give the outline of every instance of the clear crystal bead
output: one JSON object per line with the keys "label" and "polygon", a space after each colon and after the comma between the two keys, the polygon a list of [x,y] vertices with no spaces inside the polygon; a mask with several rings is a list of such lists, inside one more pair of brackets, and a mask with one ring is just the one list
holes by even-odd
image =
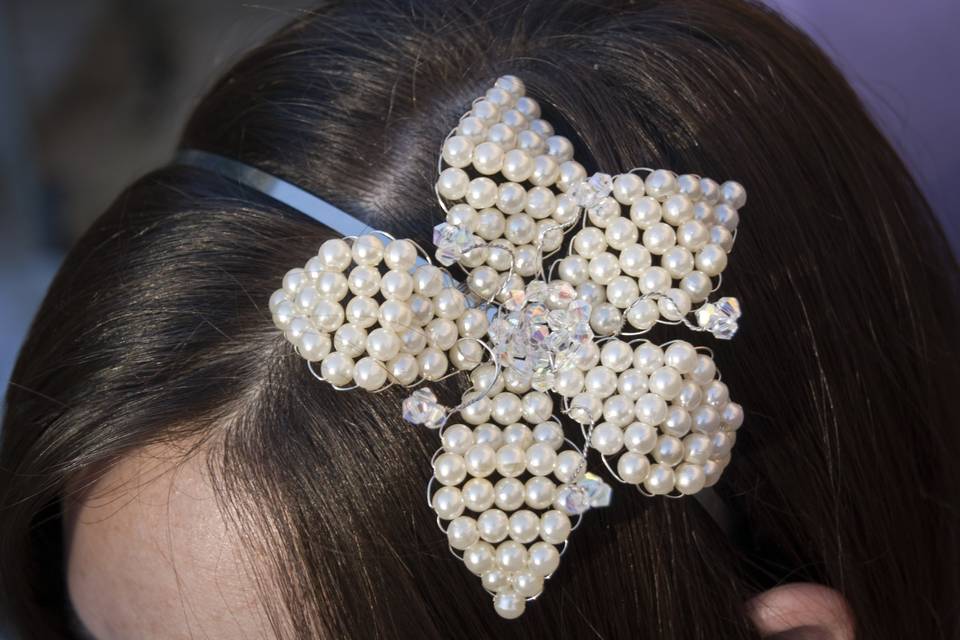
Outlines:
{"label": "clear crystal bead", "polygon": [[698,326],[711,333],[719,339],[729,339],[733,338],[738,329],[738,321],[741,316],[741,308],[738,300],[733,297],[724,297],[713,303],[707,302],[695,311],[695,315]]}
{"label": "clear crystal bead", "polygon": [[467,252],[481,245],[480,240],[468,231],[460,227],[444,222],[434,226],[433,241],[437,247],[436,256],[439,262],[446,266],[451,266],[461,258]]}
{"label": "clear crystal bead", "polygon": [[590,507],[604,507],[610,505],[612,497],[612,488],[598,475],[589,472],[584,475],[584,477],[576,483],[584,488],[588,494]]}
{"label": "clear crystal bead", "polygon": [[554,505],[563,511],[570,515],[579,515],[590,509],[590,498],[586,489],[578,484],[567,484],[561,486],[557,492]]}
{"label": "clear crystal bead", "polygon": [[402,404],[403,418],[413,424],[421,424],[432,429],[438,428],[442,423],[446,414],[446,407],[438,403],[436,396],[430,388],[416,389]]}
{"label": "clear crystal bead", "polygon": [[571,192],[578,205],[587,209],[596,206],[602,199],[610,194],[612,190],[612,178],[609,174],[601,173],[595,173],[589,178],[581,182],[574,186]]}

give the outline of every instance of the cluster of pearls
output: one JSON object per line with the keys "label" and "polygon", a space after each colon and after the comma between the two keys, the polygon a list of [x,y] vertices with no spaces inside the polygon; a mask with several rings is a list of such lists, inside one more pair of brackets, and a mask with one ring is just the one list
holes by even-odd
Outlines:
{"label": "cluster of pearls", "polygon": [[[624,483],[642,486],[649,495],[692,494],[716,483],[729,461],[737,430],[743,422],[743,411],[739,404],[730,401],[728,388],[719,378],[714,360],[685,341],[674,341],[663,348],[644,340],[635,348],[621,340],[610,340],[601,347],[594,365],[567,374],[558,392],[570,400],[572,418],[594,425],[590,433],[590,446],[602,454],[610,470]],[[616,457],[615,473],[608,458]]]}
{"label": "cluster of pearls", "polygon": [[[548,394],[537,392],[517,393],[503,390],[502,382],[483,398],[467,406],[461,413],[462,423],[450,424],[441,429],[442,447],[433,458],[432,507],[445,525],[450,547],[460,553],[467,568],[481,579],[483,585],[494,597],[494,607],[502,617],[515,618],[523,613],[526,599],[540,595],[545,580],[558,566],[561,550],[575,524],[562,499],[564,488],[583,478],[587,464],[580,452],[567,446],[562,427],[551,417],[553,402]],[[484,368],[477,375],[490,377],[490,372]],[[464,400],[477,400],[466,395]]]}
{"label": "cluster of pearls", "polygon": [[708,178],[662,170],[650,171],[645,179],[632,172],[613,176],[598,173],[588,179],[585,168],[574,159],[571,140],[555,134],[552,126],[541,118],[538,102],[525,95],[522,80],[505,75],[471,108],[444,143],[437,192],[452,204],[445,223],[473,236],[457,259],[468,274],[467,287],[483,299],[504,301],[511,291],[522,288],[523,280],[542,273],[542,256],[560,249],[565,231],[582,221],[582,228],[570,239],[571,252],[556,265],[556,276],[576,287],[580,298],[592,304],[591,326],[598,335],[616,335],[625,323],[642,332],[660,320],[679,321],[714,290],[714,280],[725,269],[747,193],[740,184],[731,180],[720,184]]}
{"label": "cluster of pearls", "polygon": [[487,313],[471,305],[446,272],[418,257],[417,247],[408,240],[387,240],[371,233],[352,240],[332,239],[323,243],[317,255],[309,259],[303,268],[292,269],[283,277],[282,286],[271,296],[269,304],[274,322],[302,357],[312,363],[319,362],[321,378],[340,388],[354,385],[367,390],[379,390],[390,384],[410,385],[420,380],[436,381],[446,375],[449,369],[471,370],[481,362],[485,351],[475,340],[485,335],[488,329]]}

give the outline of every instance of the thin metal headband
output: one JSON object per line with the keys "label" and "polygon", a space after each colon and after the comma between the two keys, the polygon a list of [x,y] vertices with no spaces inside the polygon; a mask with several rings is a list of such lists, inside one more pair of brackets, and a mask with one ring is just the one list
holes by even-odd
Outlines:
{"label": "thin metal headband", "polygon": [[[744,414],[719,376],[711,350],[677,339],[658,345],[641,337],[657,324],[677,325],[724,340],[735,336],[741,309],[735,297],[711,301],[733,245],[746,193],[740,184],[646,168],[590,176],[574,158],[572,142],[556,133],[518,77],[503,76],[467,111],[442,142],[435,192],[446,217],[433,229],[438,267],[417,243],[376,230],[313,194],[251,166],[201,150],[179,151],[174,163],[205,169],[234,180],[316,220],[344,236],[326,241],[302,268],[290,269],[268,302],[275,323],[318,379],[338,389],[377,392],[396,385],[412,389],[402,408],[406,421],[438,430],[442,444],[431,460],[434,472],[427,488],[427,501],[454,554],[480,579],[500,616],[516,619],[542,591],[585,512],[611,503],[612,487],[588,469],[588,451],[595,448],[610,476],[648,496],[695,497],[728,535],[735,537],[736,516],[711,489],[727,465]],[[426,383],[459,374],[468,376],[472,385],[455,408],[443,406]],[[579,425],[582,445],[569,440],[559,415]],[[445,269],[454,265],[466,276],[459,282]],[[547,261],[562,249],[569,232],[565,255]]]}

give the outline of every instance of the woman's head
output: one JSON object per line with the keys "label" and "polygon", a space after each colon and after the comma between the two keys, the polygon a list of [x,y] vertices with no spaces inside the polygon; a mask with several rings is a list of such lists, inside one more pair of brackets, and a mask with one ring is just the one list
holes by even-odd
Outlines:
{"label": "woman's head", "polygon": [[744,603],[763,590],[791,580],[821,583],[844,594],[864,638],[947,635],[957,594],[956,488],[947,457],[957,446],[945,393],[957,375],[956,267],[917,188],[839,74],[810,42],[774,15],[742,2],[531,2],[512,5],[373,1],[326,4],[299,19],[232,68],[199,104],[187,127],[182,144],[235,158],[308,189],[376,228],[426,243],[440,217],[433,190],[439,144],[459,116],[498,75],[518,74],[591,173],[643,165],[738,179],[751,195],[722,289],[747,305],[741,332],[732,344],[710,344],[747,418],[719,490],[742,514],[741,540],[726,538],[696,501],[649,499],[617,485],[612,507],[589,514],[544,595],[516,622],[495,616],[475,577],[454,561],[423,500],[436,436],[400,420],[401,392],[338,392],[316,381],[272,324],[266,302],[285,270],[314,254],[331,231],[249,189],[203,170],[167,166],[129,187],[70,252],[35,322],[11,381],[2,441],[2,575],[7,613],[28,636],[59,637],[68,622],[67,590],[88,626],[129,638],[133,618],[150,621],[150,634],[264,635],[265,630],[306,637],[629,637],[753,637]]}

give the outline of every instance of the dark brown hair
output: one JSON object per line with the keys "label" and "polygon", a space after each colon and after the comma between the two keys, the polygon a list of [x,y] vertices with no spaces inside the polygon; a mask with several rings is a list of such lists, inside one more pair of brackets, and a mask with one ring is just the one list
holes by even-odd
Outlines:
{"label": "dark brown hair", "polygon": [[518,74],[590,171],[652,166],[741,181],[750,195],[723,290],[745,302],[745,319],[734,343],[713,344],[726,381],[748,416],[719,490],[744,516],[742,545],[724,536],[696,500],[649,499],[618,485],[613,507],[588,516],[542,597],[517,622],[498,619],[475,577],[456,563],[422,498],[436,435],[400,421],[400,393],[335,392],[315,380],[272,325],[265,303],[286,270],[310,257],[331,232],[297,213],[206,171],[165,167],[131,185],[69,253],[36,319],[11,380],[0,455],[0,574],[4,615],[24,637],[66,637],[60,515],[68,484],[149,443],[200,438],[214,445],[212,462],[223,509],[268,553],[285,609],[305,638],[751,638],[742,603],[753,594],[782,581],[810,580],[834,587],[848,597],[863,638],[956,637],[959,596],[955,387],[959,379],[957,267],[917,186],[840,74],[809,40],[768,10],[735,0],[547,1],[496,3],[443,0],[324,2],[247,56],[215,85],[190,118],[182,144],[239,159],[308,189],[378,228],[428,244],[430,227],[440,219],[432,188],[440,142],[462,112],[499,74]]}

